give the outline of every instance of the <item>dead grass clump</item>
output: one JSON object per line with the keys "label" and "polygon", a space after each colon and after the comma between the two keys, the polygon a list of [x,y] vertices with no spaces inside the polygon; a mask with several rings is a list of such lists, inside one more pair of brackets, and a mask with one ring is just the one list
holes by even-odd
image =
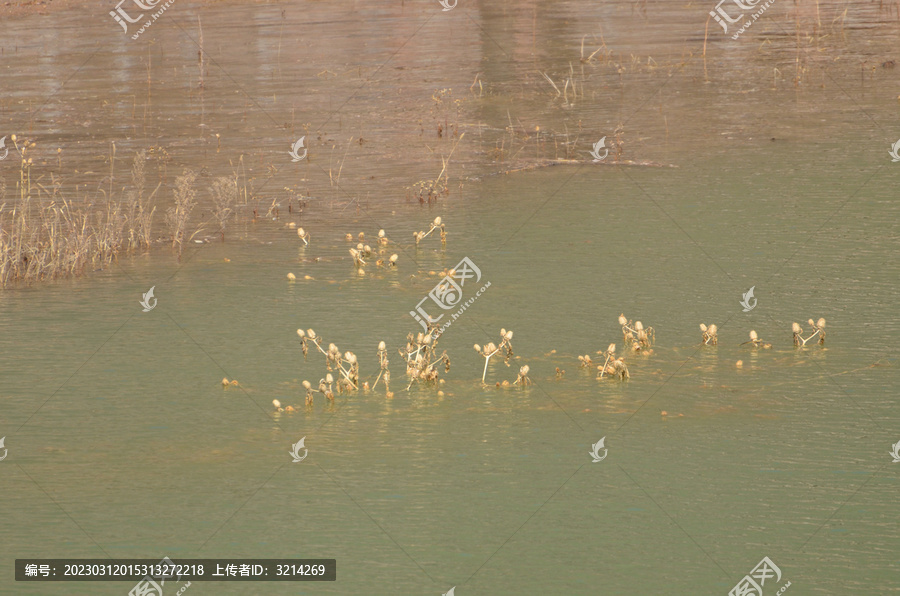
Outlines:
{"label": "dead grass clump", "polygon": [[175,179],[175,204],[167,210],[166,221],[171,234],[173,247],[177,248],[180,254],[182,250],[189,218],[196,204],[196,192],[193,186],[197,176],[193,170],[186,169],[183,174]]}

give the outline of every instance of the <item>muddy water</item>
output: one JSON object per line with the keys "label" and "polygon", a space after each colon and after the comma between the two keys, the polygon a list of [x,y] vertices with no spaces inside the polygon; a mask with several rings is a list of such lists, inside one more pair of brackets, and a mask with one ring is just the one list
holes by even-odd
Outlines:
{"label": "muddy water", "polygon": [[[132,151],[149,148],[148,187],[163,183],[158,207],[170,205],[172,178],[188,166],[200,171],[198,225],[208,219],[210,179],[237,171],[253,195],[221,243],[208,223],[179,261],[163,246],[79,278],[5,290],[0,295],[2,373],[0,427],[9,456],[0,463],[2,522],[0,592],[22,594],[123,594],[133,587],[126,583],[15,584],[11,565],[16,557],[331,557],[339,561],[336,583],[192,583],[189,593],[264,594],[472,594],[725,594],[766,555],[779,567],[789,594],[897,592],[896,472],[888,452],[897,437],[897,215],[890,145],[896,141],[897,78],[896,4],[774,6],[735,42],[711,20],[703,56],[708,6],[678,7],[635,3],[469,4],[442,13],[437,2],[381,6],[174,4],[137,40],[128,39],[102,6],[3,21],[1,132],[35,140],[36,172],[59,180],[61,191],[89,198],[128,187]],[[441,390],[408,385],[397,349],[417,326],[408,313],[465,255],[476,263],[489,287],[439,339],[453,361]],[[304,407],[301,382],[325,375],[324,357],[303,357],[295,330],[302,326],[360,356],[362,377],[375,381],[379,340],[389,345],[393,400],[381,388]],[[629,355],[630,382],[599,381],[576,358],[621,343],[620,312],[656,330],[652,355]],[[355,272],[343,234],[372,236],[384,228],[399,266]],[[471,346],[498,340],[500,327],[515,330],[512,366],[493,361],[481,386],[483,361]],[[826,347],[792,348],[790,323],[826,317]],[[621,163],[636,161],[677,167],[589,164],[591,145],[605,135],[611,148],[620,124]],[[437,178],[450,152],[448,194],[422,206],[413,195],[415,182]],[[448,227],[447,246],[431,235],[416,249],[410,237],[438,215]],[[525,363],[535,384],[524,389],[495,387]],[[719,325],[719,346],[699,347],[699,323]],[[309,159],[293,164],[287,151],[306,134]],[[19,167],[12,158],[0,162],[0,174],[13,190]],[[287,187],[308,200],[302,214],[289,213]],[[303,436],[310,454],[294,465],[287,451]],[[146,314],[137,302],[152,285],[159,304]],[[588,451],[603,436],[609,456],[593,464]],[[774,348],[740,346],[752,328]],[[758,306],[744,313],[739,300],[752,285]],[[288,223],[304,226],[313,240],[304,248]],[[586,163],[533,168],[564,157]],[[273,398],[300,411],[275,413]],[[196,57],[202,25],[204,63]],[[222,376],[241,384],[223,390]]]}

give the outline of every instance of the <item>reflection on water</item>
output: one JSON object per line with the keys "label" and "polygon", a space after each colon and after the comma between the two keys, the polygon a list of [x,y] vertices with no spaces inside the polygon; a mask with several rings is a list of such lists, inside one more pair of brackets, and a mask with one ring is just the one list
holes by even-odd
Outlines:
{"label": "reflection on water", "polygon": [[[105,7],[84,8],[55,21],[34,17],[3,22],[4,52],[2,126],[37,140],[35,172],[84,198],[108,187],[110,141],[117,146],[113,192],[126,185],[132,151],[149,148],[148,186],[164,183],[159,212],[170,204],[172,179],[188,166],[200,173],[199,222],[209,219],[211,180],[238,170],[253,193],[224,243],[206,226],[179,262],[163,246],[79,278],[0,293],[3,366],[1,434],[11,455],[0,464],[7,517],[0,551],[14,557],[334,557],[339,581],[310,587],[280,584],[194,584],[191,593],[442,593],[457,584],[457,593],[725,593],[765,555],[777,563],[800,593],[885,593],[895,588],[897,533],[891,520],[889,449],[896,420],[896,261],[885,257],[896,242],[896,209],[885,163],[897,72],[884,66],[898,21],[872,3],[844,13],[842,3],[774,7],[735,43],[710,29],[704,57],[705,7],[563,2],[550,5],[481,3],[443,13],[436,6],[175,4],[135,43],[121,38]],[[493,284],[439,340],[453,362],[440,387],[410,389],[398,351],[418,325],[408,314],[447,270],[468,255]],[[303,380],[316,384],[327,372],[322,354],[302,355],[296,328],[310,329],[360,358],[361,380],[375,381],[379,340],[387,343],[394,399],[379,388],[304,405]],[[627,355],[631,381],[597,380],[596,368],[579,369],[577,356],[622,346],[617,317],[623,311],[657,330],[652,355]],[[622,124],[622,159],[678,165],[672,168],[561,165],[490,175],[564,158],[587,161],[590,145]],[[383,228],[399,265],[356,272],[344,234],[374,236]],[[123,584],[14,585],[9,565],[0,580],[8,593],[120,594]],[[483,360],[471,347],[494,341],[500,328],[515,329],[514,360],[492,359],[482,386]],[[791,323],[823,316],[829,321],[826,346],[791,347]],[[413,185],[439,176],[446,162],[449,192],[420,207]],[[410,240],[439,214],[448,227],[448,243]],[[700,322],[718,324],[719,345],[700,346]],[[534,386],[501,388],[527,363]],[[309,159],[293,164],[287,151],[306,134]],[[751,328],[774,346],[769,351],[741,345]],[[295,465],[287,452],[303,436],[310,457]],[[592,464],[587,451],[603,436],[609,457]],[[143,314],[138,299],[153,285],[159,306]],[[0,171],[12,194],[19,166],[7,160]],[[752,285],[759,305],[745,314],[739,300]],[[290,222],[310,232],[310,246],[303,246]],[[277,414],[272,399],[299,409]],[[196,58],[202,25],[204,60]]]}

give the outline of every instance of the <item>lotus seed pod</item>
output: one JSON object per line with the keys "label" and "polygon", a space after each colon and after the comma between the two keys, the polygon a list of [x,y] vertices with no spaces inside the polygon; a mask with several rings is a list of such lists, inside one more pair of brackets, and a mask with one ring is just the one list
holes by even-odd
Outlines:
{"label": "lotus seed pod", "polygon": [[229,383],[226,377],[222,379],[222,384],[223,386],[227,386]]}
{"label": "lotus seed pod", "polygon": [[514,331],[510,330],[506,333],[506,336],[505,336],[507,340],[511,340],[513,336],[513,332]]}
{"label": "lotus seed pod", "polygon": [[353,239],[353,238],[352,234],[348,233],[345,236],[345,240],[348,241],[352,241]]}
{"label": "lotus seed pod", "polygon": [[288,273],[287,275],[287,279],[291,281],[295,281],[296,280],[296,276],[292,273]]}
{"label": "lotus seed pod", "polygon": [[325,379],[328,384],[334,383],[333,382],[333,377],[331,373],[327,373]]}
{"label": "lotus seed pod", "polygon": [[385,237],[385,233],[384,229],[380,229],[378,233],[378,237],[380,238],[384,238]]}
{"label": "lotus seed pod", "polygon": [[807,322],[811,327],[815,327],[815,323],[813,319],[809,318]]}
{"label": "lotus seed pod", "polygon": [[357,359],[356,355],[351,352],[347,352],[347,360],[352,364],[356,364],[357,360]]}
{"label": "lotus seed pod", "polygon": [[389,260],[391,264],[396,264],[399,257],[398,254],[392,254]]}
{"label": "lotus seed pod", "polygon": [[359,268],[357,272],[359,275],[363,276],[365,275],[365,271],[363,268]]}
{"label": "lotus seed pod", "polygon": [[489,343],[486,347],[487,352],[490,353],[496,351],[496,347],[494,343],[493,342],[489,342]]}
{"label": "lotus seed pod", "polygon": [[826,325],[826,322],[824,318],[820,318],[817,322],[817,324],[816,326],[821,329],[824,329]]}
{"label": "lotus seed pod", "polygon": [[504,337],[504,339],[506,335],[506,331],[505,328],[501,328],[500,333],[501,337]]}
{"label": "lotus seed pod", "polygon": [[308,390],[309,389],[311,388],[311,385],[309,381],[305,380],[302,383],[303,387]]}
{"label": "lotus seed pod", "polygon": [[480,352],[481,350],[481,346],[478,344],[474,344],[474,346],[473,346],[475,350],[476,351]]}
{"label": "lotus seed pod", "polygon": [[707,331],[707,327],[705,324],[701,323],[700,326],[700,328],[702,332],[706,332]]}
{"label": "lotus seed pod", "polygon": [[331,352],[338,350],[336,344],[332,343],[330,343],[328,347],[328,351]]}
{"label": "lotus seed pod", "polygon": [[307,334],[311,339],[315,339],[316,337],[316,335],[313,329],[311,329],[311,328],[307,330]]}
{"label": "lotus seed pod", "polygon": [[302,338],[305,337],[305,333],[304,330],[300,329],[297,329],[297,332],[298,336]]}
{"label": "lotus seed pod", "polygon": [[360,242],[364,241],[365,237],[365,236],[364,232],[360,232],[358,236],[358,238]]}
{"label": "lotus seed pod", "polygon": [[715,335],[717,332],[717,327],[715,324],[711,324],[709,328],[709,334],[711,335]]}
{"label": "lotus seed pod", "polygon": [[371,253],[372,251],[370,246],[369,245],[365,245],[363,249],[366,253]]}
{"label": "lotus seed pod", "polygon": [[277,408],[281,408],[281,404],[279,400],[277,399],[273,399],[272,404]]}
{"label": "lotus seed pod", "polygon": [[357,257],[358,253],[355,248],[351,248],[350,247],[349,252],[353,257]]}
{"label": "lotus seed pod", "polygon": [[359,253],[360,252],[364,251],[365,246],[361,243],[358,243],[356,247],[356,249]]}
{"label": "lotus seed pod", "polygon": [[424,336],[422,332],[419,332],[416,338],[417,343],[421,344],[423,342]]}
{"label": "lotus seed pod", "polygon": [[450,277],[454,277],[456,272],[456,270],[454,269],[450,269],[447,273],[446,275]]}
{"label": "lotus seed pod", "polygon": [[288,228],[292,229],[296,228],[296,224],[295,222],[291,222],[289,223],[288,224]]}
{"label": "lotus seed pod", "polygon": [[386,349],[386,345],[384,341],[380,341],[378,345],[378,349],[379,351],[383,351]]}
{"label": "lotus seed pod", "polygon": [[299,237],[303,238],[306,234],[304,229],[301,227],[297,229],[297,233]]}
{"label": "lotus seed pod", "polygon": [[615,353],[616,349],[616,345],[615,343],[611,343],[608,347],[608,349],[607,351],[612,354],[613,353]]}
{"label": "lotus seed pod", "polygon": [[423,342],[424,340],[425,345],[431,345],[433,338],[430,334],[425,336]]}
{"label": "lotus seed pod", "polygon": [[440,226],[442,221],[441,217],[439,216],[435,218],[434,223],[435,226]]}
{"label": "lotus seed pod", "polygon": [[620,314],[619,318],[618,316],[618,321],[620,325],[626,325],[627,321],[626,316],[625,318],[624,314]]}
{"label": "lotus seed pod", "polygon": [[797,334],[801,333],[801,328],[798,323],[794,322],[792,324],[792,328],[793,332]]}
{"label": "lotus seed pod", "polygon": [[529,365],[525,365],[520,368],[520,375],[524,376],[527,375],[530,369]]}
{"label": "lotus seed pod", "polygon": [[641,321],[637,321],[635,324],[635,329],[639,331],[643,330],[644,328]]}
{"label": "lotus seed pod", "polygon": [[755,330],[751,330],[749,334],[751,340],[756,341],[758,338],[758,336]]}

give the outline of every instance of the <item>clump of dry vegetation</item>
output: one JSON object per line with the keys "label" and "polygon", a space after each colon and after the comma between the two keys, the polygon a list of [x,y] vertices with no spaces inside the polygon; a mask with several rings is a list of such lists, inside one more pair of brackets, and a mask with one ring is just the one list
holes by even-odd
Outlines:
{"label": "clump of dry vegetation", "polygon": [[[120,252],[150,245],[153,214],[155,210],[151,205],[154,192],[145,197],[144,152],[136,153],[132,167],[132,187],[120,201],[112,198],[114,170],[110,171],[110,193],[100,190],[101,196],[93,200],[85,198],[69,199],[60,194],[60,184],[52,173],[49,188],[40,183],[41,177],[34,179],[32,173],[33,159],[28,155],[37,144],[19,139],[13,134],[11,138],[20,157],[20,168],[16,196],[7,204],[7,183],[0,179],[0,287],[19,281],[35,281],[79,274],[86,270],[100,268],[112,262]],[[116,151],[112,148],[111,163]]]}
{"label": "clump of dry vegetation", "polygon": [[169,208],[166,213],[166,221],[171,234],[173,247],[178,249],[179,253],[182,251],[189,218],[196,204],[196,191],[193,186],[197,175],[193,170],[186,169],[183,174],[175,179],[175,189],[174,193],[175,205]]}
{"label": "clump of dry vegetation", "polygon": [[210,189],[212,197],[214,208],[213,214],[218,224],[222,239],[224,242],[227,221],[234,213],[235,206],[238,198],[238,181],[236,176],[231,177],[220,177],[215,179]]}

